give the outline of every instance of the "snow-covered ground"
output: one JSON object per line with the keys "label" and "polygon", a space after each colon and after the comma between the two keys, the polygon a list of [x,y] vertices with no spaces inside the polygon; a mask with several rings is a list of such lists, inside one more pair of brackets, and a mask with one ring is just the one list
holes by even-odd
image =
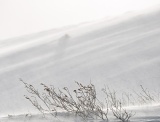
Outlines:
{"label": "snow-covered ground", "polygon": [[[53,30],[25,36],[13,39],[3,40],[0,41],[0,110],[0,116],[34,113],[38,113],[35,108],[22,96],[27,93],[19,79],[22,78],[25,82],[33,84],[38,88],[40,83],[51,84],[57,87],[62,88],[66,86],[73,90],[75,86],[74,81],[78,81],[86,84],[91,81],[97,87],[99,99],[104,98],[100,91],[105,85],[109,85],[110,87],[120,91],[131,90],[139,91],[139,85],[142,85],[152,91],[158,92],[160,87],[160,10],[154,11],[155,12],[134,15],[127,18],[122,17],[106,20],[79,25],[58,30]],[[158,105],[156,107],[144,108],[145,109],[135,110],[138,111],[133,121],[139,121],[137,122],[145,121],[156,122],[160,121],[158,113],[160,113],[160,109]],[[37,115],[30,118],[23,116],[4,118],[0,120],[2,122],[16,122],[23,121],[27,122],[29,121],[34,122],[41,121],[46,122]],[[69,121],[79,121],[71,117]],[[61,120],[54,120],[54,122],[58,122]],[[47,120],[45,121],[49,122],[52,120]]]}
{"label": "snow-covered ground", "polygon": [[[76,117],[70,114],[66,113],[59,113],[57,117],[52,117],[51,115],[47,115],[47,113],[45,117],[41,116],[43,115],[37,114],[33,114],[27,113],[29,114],[13,115],[9,115],[6,117],[1,117],[0,120],[2,122],[82,122],[83,120],[79,117],[78,116]],[[132,122],[160,122],[160,115],[159,117],[160,106],[147,106],[149,107],[144,106],[146,107],[136,108],[132,109],[136,112],[136,115],[129,120]],[[88,119],[87,122],[107,122],[106,120],[96,119]],[[120,122],[120,121],[116,119],[112,116],[108,116],[109,118],[109,122]]]}

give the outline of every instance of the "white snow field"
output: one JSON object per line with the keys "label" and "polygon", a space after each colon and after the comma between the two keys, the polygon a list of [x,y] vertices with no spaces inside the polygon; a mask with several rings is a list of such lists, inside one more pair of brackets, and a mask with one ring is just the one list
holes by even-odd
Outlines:
{"label": "white snow field", "polygon": [[[72,117],[60,116],[58,120],[55,118],[42,119],[41,115],[37,115],[40,113],[23,97],[27,92],[19,78],[21,78],[26,82],[34,85],[37,89],[41,88],[39,83],[43,83],[53,85],[58,88],[62,88],[65,86],[69,87],[71,90],[75,88],[74,80],[86,84],[91,82],[96,86],[98,99],[103,99],[104,95],[101,91],[104,85],[108,85],[112,88],[118,91],[132,90],[139,91],[139,85],[142,85],[150,90],[158,93],[160,86],[160,9],[149,13],[134,14],[131,16],[126,17],[127,15],[108,20],[98,21],[100,22],[85,23],[80,25],[63,28],[56,30],[52,30],[6,40],[1,40],[0,43],[0,115],[1,117],[0,122],[52,122],[50,121],[59,122],[78,122],[79,119]],[[150,106],[134,108],[136,115],[130,120],[134,122],[160,122],[160,106],[158,104]],[[35,114],[29,118],[22,114],[27,114],[30,113]],[[8,117],[3,116],[13,115]],[[93,122],[93,119],[88,121]],[[102,120],[95,120],[99,122]]]}

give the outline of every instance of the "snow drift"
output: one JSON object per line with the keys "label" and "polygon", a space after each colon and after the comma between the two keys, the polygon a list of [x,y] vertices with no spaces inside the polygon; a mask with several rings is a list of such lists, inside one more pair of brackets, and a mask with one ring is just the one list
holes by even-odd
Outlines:
{"label": "snow drift", "polygon": [[[160,11],[156,11],[147,14],[135,15],[126,19],[117,18],[110,20],[104,20],[100,22],[76,26],[58,31],[48,31],[21,37],[13,39],[3,40],[0,41],[0,93],[0,115],[16,114],[20,113],[35,112],[34,108],[30,104],[23,96],[26,92],[23,85],[19,80],[20,77],[26,82],[30,83],[38,87],[41,82],[54,85],[57,87],[62,87],[66,86],[73,89],[75,80],[84,83],[88,83],[91,81],[96,86],[99,91],[103,88],[104,84],[108,85],[117,90],[123,91],[125,89],[131,89],[138,90],[138,86],[141,84],[151,90],[158,91],[160,84],[160,33]],[[103,99],[103,95],[98,95]]]}

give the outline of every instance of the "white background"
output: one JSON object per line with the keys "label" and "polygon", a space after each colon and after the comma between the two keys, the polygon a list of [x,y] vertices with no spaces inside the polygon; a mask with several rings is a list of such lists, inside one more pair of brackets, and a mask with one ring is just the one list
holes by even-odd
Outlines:
{"label": "white background", "polygon": [[68,25],[77,24],[83,22],[89,21],[93,21],[106,17],[111,17],[123,14],[124,13],[137,10],[143,10],[147,8],[152,7],[160,3],[160,0],[0,0],[0,40],[6,39],[18,36],[32,33],[50,29],[54,28],[61,27]]}

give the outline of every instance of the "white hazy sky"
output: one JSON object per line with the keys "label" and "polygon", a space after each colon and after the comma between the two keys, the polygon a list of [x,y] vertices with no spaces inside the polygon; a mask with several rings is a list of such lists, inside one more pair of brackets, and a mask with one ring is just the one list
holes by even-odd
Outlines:
{"label": "white hazy sky", "polygon": [[154,6],[158,4],[160,4],[160,0],[0,0],[0,40],[6,39],[14,37],[28,34],[54,28],[61,27],[67,25],[76,24],[87,21],[92,21],[106,17],[111,16],[109,17],[120,15],[128,11],[131,11],[147,9]]}

